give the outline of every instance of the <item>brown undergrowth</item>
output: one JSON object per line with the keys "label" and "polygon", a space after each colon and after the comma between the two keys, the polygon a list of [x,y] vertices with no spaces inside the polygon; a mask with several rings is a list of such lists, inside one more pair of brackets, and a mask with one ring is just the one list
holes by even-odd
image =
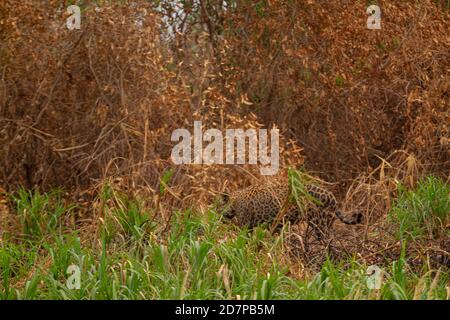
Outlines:
{"label": "brown undergrowth", "polygon": [[[0,112],[0,163],[0,184],[11,191],[21,186],[46,190],[61,186],[77,197],[83,197],[88,201],[106,183],[114,183],[116,187],[128,192],[144,194],[153,199],[157,196],[161,178],[168,172],[172,172],[166,198],[155,200],[178,209],[195,204],[204,204],[226,188],[232,189],[249,182],[260,171],[253,166],[207,166],[193,165],[175,166],[170,159],[171,151],[176,142],[170,140],[174,129],[185,128],[192,133],[194,120],[202,120],[204,128],[236,128],[243,129],[264,127],[253,113],[241,116],[229,109],[231,103],[214,88],[210,88],[205,101],[196,106],[177,69],[172,50],[160,37],[160,17],[145,1],[130,7],[116,3],[102,6],[96,10],[89,6],[84,13],[81,30],[69,31],[63,26],[66,18],[55,0],[51,6],[26,0],[18,7],[14,1],[6,1],[2,6],[2,68]],[[300,165],[303,161],[296,143],[283,138],[280,144],[281,164]],[[136,18],[139,14],[145,17],[143,27],[136,26]]]}

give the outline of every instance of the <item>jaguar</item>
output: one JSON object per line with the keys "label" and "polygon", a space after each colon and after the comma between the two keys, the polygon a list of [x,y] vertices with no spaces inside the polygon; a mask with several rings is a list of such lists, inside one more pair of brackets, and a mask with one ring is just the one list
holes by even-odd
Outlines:
{"label": "jaguar", "polygon": [[301,202],[306,204],[302,209],[296,202],[292,200],[289,184],[281,182],[263,183],[253,185],[244,189],[238,190],[228,195],[223,195],[223,200],[226,205],[223,214],[225,218],[234,220],[241,227],[246,226],[251,228],[264,223],[274,224],[275,227],[279,227],[285,221],[289,221],[294,224],[301,222],[306,222],[308,228],[312,228],[315,234],[318,239],[328,238],[331,232],[333,223],[338,219],[345,224],[352,225],[361,223],[363,217],[360,212],[356,212],[349,215],[342,212],[333,193],[318,185],[314,184],[306,184],[304,195],[308,198],[312,198]]}

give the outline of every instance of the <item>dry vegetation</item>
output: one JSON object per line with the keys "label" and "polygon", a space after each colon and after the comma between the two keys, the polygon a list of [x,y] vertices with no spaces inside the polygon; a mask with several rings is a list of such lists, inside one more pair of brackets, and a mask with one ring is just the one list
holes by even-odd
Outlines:
{"label": "dry vegetation", "polygon": [[[291,272],[320,269],[326,257],[356,256],[364,264],[392,262],[402,255],[402,244],[388,215],[396,207],[400,184],[412,190],[429,175],[437,176],[447,189],[450,170],[450,68],[449,1],[377,1],[382,9],[382,30],[366,29],[366,1],[234,1],[226,10],[219,0],[186,1],[184,16],[164,2],[156,9],[150,1],[101,1],[97,11],[92,3],[83,5],[82,29],[71,31],[64,27],[66,16],[61,1],[5,0],[0,3],[0,195],[13,194],[21,187],[46,192],[62,187],[67,201],[77,203],[76,213],[67,223],[85,232],[87,238],[99,234],[109,212],[105,207],[123,208],[122,200],[112,197],[108,201],[100,195],[109,187],[132,198],[141,199],[155,221],[168,231],[173,212],[193,207],[204,214],[219,193],[236,189],[258,179],[259,171],[253,166],[176,166],[170,161],[172,131],[180,127],[192,130],[193,120],[201,120],[206,128],[279,128],[281,132],[281,163],[283,167],[302,167],[328,182],[347,209],[361,208],[365,213],[365,225],[348,230],[337,227],[337,240],[331,244],[312,244],[306,253],[300,232],[287,232],[285,244],[290,256]],[[412,239],[406,250],[412,264],[430,263],[434,267],[449,266],[448,217],[437,233],[430,230],[422,240]],[[0,234],[5,230],[20,232],[22,226],[15,214],[17,208],[6,198],[0,198]],[[143,18],[143,26],[138,26],[135,20]]]}

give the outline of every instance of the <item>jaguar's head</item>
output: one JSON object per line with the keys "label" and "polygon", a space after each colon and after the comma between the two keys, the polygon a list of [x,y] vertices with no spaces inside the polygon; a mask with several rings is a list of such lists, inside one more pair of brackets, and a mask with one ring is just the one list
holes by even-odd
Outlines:
{"label": "jaguar's head", "polygon": [[229,194],[222,194],[220,198],[219,204],[218,207],[218,212],[222,214],[224,218],[228,219],[232,219],[235,217],[236,213],[235,209],[233,205],[233,202]]}

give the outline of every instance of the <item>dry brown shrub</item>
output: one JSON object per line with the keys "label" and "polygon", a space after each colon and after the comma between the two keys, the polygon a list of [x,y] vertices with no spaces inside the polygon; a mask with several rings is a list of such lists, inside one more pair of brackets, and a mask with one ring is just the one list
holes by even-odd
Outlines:
{"label": "dry brown shrub", "polygon": [[[183,94],[169,82],[174,75],[167,71],[158,44],[157,17],[149,11],[144,29],[135,28],[133,17],[136,13],[132,9],[117,5],[103,7],[101,12],[87,11],[83,18],[81,31],[70,31],[64,28],[65,15],[58,14],[58,7],[29,1],[23,3],[18,14],[16,5],[13,1],[5,3],[10,16],[6,18],[8,37],[3,46],[7,61],[3,66],[3,76],[4,97],[1,110],[2,132],[2,165],[1,180],[8,185],[18,183],[29,187],[55,185],[72,186],[89,184],[91,178],[99,178],[105,175],[129,172],[132,166],[138,162],[152,156],[167,140],[165,133],[181,119],[180,114],[170,113],[170,109],[187,107],[183,102]],[[144,131],[151,127],[153,134]],[[142,11],[147,9],[143,6],[137,10]]]}
{"label": "dry brown shrub", "polygon": [[[90,198],[106,183],[112,183],[119,189],[136,194],[157,195],[161,176],[171,168],[174,173],[164,199],[152,198],[153,202],[181,207],[208,202],[218,192],[245,184],[259,174],[257,168],[249,166],[174,166],[170,160],[171,149],[176,144],[170,140],[173,129],[182,128],[192,131],[193,120],[202,120],[206,128],[258,128],[262,126],[253,114],[241,116],[229,110],[231,104],[218,89],[212,87],[197,98],[190,95],[177,71],[179,61],[173,59],[173,50],[161,37],[160,17],[146,1],[103,4],[98,10],[88,6],[83,13],[81,30],[69,31],[64,25],[66,17],[56,0],[48,3],[25,0],[18,5],[15,1],[2,2],[0,9],[2,22],[1,64],[0,129],[0,184],[12,190],[21,184],[28,188],[38,187],[45,189],[61,186]],[[299,148],[282,139],[281,164],[300,164],[302,160]],[[145,17],[143,28],[138,27],[135,22],[139,15]]]}
{"label": "dry brown shrub", "polygon": [[[197,22],[203,25],[204,38],[214,44],[215,55],[211,55],[216,74],[209,80],[228,84],[221,87],[225,96],[238,100],[245,96],[253,105],[235,103],[234,107],[241,113],[255,112],[267,125],[275,123],[304,148],[307,168],[316,171],[325,179],[342,182],[347,185],[362,172],[369,172],[380,164],[381,160],[397,150],[404,149],[415,154],[430,171],[445,177],[450,170],[449,138],[450,103],[448,86],[450,77],[448,24],[449,12],[447,7],[432,0],[418,2],[404,1],[377,1],[382,11],[382,30],[370,30],[366,28],[366,1],[302,1],[238,2],[236,9],[224,10],[213,1],[200,1],[207,5],[208,15],[200,10]],[[189,30],[195,35],[198,29]],[[190,39],[183,34],[182,40]]]}

